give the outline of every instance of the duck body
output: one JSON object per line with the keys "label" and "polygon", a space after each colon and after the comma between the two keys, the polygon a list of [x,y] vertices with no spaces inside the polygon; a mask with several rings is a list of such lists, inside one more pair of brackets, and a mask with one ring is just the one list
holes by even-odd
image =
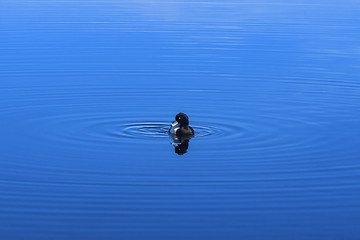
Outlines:
{"label": "duck body", "polygon": [[175,135],[179,137],[192,137],[195,133],[192,127],[189,126],[189,120],[187,115],[183,113],[180,113],[176,115],[175,120],[172,124],[169,130],[169,133]]}
{"label": "duck body", "polygon": [[192,127],[189,126],[185,127],[184,128],[183,126],[179,128],[176,132],[176,136],[181,137],[190,137],[194,135],[194,131]]}

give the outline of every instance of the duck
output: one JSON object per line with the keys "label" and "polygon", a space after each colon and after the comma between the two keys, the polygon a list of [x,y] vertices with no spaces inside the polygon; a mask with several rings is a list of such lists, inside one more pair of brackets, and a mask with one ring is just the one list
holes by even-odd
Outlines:
{"label": "duck", "polygon": [[184,113],[178,113],[175,117],[175,121],[172,123],[170,128],[169,131],[170,134],[175,135],[179,137],[192,137],[195,133],[193,128],[189,126],[189,120],[188,116]]}

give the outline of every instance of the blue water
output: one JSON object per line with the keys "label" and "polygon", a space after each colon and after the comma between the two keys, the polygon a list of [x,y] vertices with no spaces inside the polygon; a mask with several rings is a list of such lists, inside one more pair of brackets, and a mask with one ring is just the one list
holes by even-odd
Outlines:
{"label": "blue water", "polygon": [[[358,1],[289,1],[233,1],[177,1],[23,0],[1,0],[0,9],[0,240],[117,239],[166,239],[255,239],[298,240],[303,239],[358,240],[360,233],[360,81],[360,5]],[[174,141],[166,132],[177,112],[186,112],[196,133],[181,156],[175,152]]]}

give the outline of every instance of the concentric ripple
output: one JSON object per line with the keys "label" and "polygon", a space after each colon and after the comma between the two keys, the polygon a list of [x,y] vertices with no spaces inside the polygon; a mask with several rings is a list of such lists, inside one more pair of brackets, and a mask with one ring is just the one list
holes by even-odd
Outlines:
{"label": "concentric ripple", "polygon": [[[136,123],[132,124],[128,124],[122,127],[121,131],[118,136],[140,137],[138,138],[149,137],[163,137],[168,138],[169,136],[168,129],[169,131],[169,123]],[[218,134],[221,130],[208,127],[204,126],[192,125],[196,132],[196,135],[193,137],[204,137]]]}
{"label": "concentric ripple", "polygon": [[[356,129],[358,122],[349,114],[354,105],[346,105],[346,97],[337,103],[331,96],[311,92],[306,98],[299,99],[288,93],[287,85],[275,93],[258,88],[270,97],[267,101],[259,100],[258,96],[245,90],[182,89],[178,90],[169,89],[113,88],[81,88],[77,87],[63,88],[10,89],[7,94],[16,94],[21,97],[15,100],[2,99],[2,109],[6,116],[2,119],[4,126],[2,137],[7,136],[3,141],[3,168],[17,168],[12,180],[17,184],[26,181],[26,177],[36,172],[36,176],[31,176],[35,184],[42,184],[50,180],[41,178],[51,173],[52,184],[97,185],[112,187],[120,186],[124,183],[157,186],[170,179],[169,185],[185,184],[186,186],[195,184],[199,178],[203,179],[203,186],[235,184],[235,185],[249,183],[256,187],[258,183],[266,184],[281,181],[294,183],[302,180],[305,184],[315,178],[333,179],[335,185],[338,179],[345,179],[353,183],[351,178],[360,168],[357,159],[359,155],[356,144],[355,132],[349,131],[349,127]],[[185,111],[190,117],[190,125],[195,129],[195,137],[189,142],[188,151],[183,159],[189,158],[193,160],[174,167],[169,159],[176,157],[168,129],[177,111]],[[173,94],[181,95],[187,99],[186,104],[175,109],[173,102]],[[326,185],[322,183],[318,188],[326,189]],[[341,117],[334,111],[343,111]],[[325,107],[331,106],[335,109],[331,111]],[[10,151],[15,145],[18,151]],[[218,176],[219,180],[215,180],[210,176]],[[277,186],[281,191],[285,191],[282,186]],[[205,175],[198,176],[203,170]]]}
{"label": "concentric ripple", "polygon": [[[120,142],[128,142],[132,139],[134,142],[143,140],[148,142],[158,139],[171,139],[168,132],[171,120],[167,123],[163,122],[144,123],[136,122],[136,118],[140,119],[144,117],[137,117],[125,118],[121,117],[121,113],[115,112],[107,112],[100,116],[88,114],[57,115],[40,118],[36,118],[28,121],[23,124],[27,124],[26,129],[36,129],[37,136],[32,136],[42,141],[61,142],[64,144],[67,142],[71,142],[83,145],[90,144],[117,144]],[[220,126],[216,126],[212,123],[206,122],[195,122],[190,125],[194,128],[195,132],[194,138],[214,138],[223,139],[243,133],[244,130],[224,123]],[[240,131],[233,131],[235,129]],[[46,132],[40,133],[45,130]]]}
{"label": "concentric ripple", "polygon": [[[13,124],[17,124],[17,128],[35,140],[50,144],[57,144],[74,147],[81,146],[85,147],[98,145],[103,147],[107,146],[112,147],[122,143],[128,144],[138,142],[149,144],[153,141],[171,140],[168,134],[168,129],[175,113],[171,104],[172,94],[163,94],[171,89],[152,90],[148,92],[143,89],[109,89],[105,88],[95,89],[89,88],[84,91],[80,89],[74,89],[70,92],[56,89],[57,95],[39,95],[37,100],[33,92],[15,90],[24,100],[29,93],[35,103],[27,105],[23,102],[13,102],[8,106],[7,113]],[[324,137],[324,133],[339,129],[335,121],[327,122],[327,112],[321,112],[321,108],[326,104],[332,104],[333,99],[329,98],[307,107],[304,111],[304,102],[297,102],[297,98],[287,98],[295,111],[289,110],[286,105],[273,108],[277,101],[258,102],[255,96],[248,95],[245,91],[182,90],[181,92],[193,105],[188,109],[190,117],[191,125],[195,130],[195,138],[197,142],[207,144],[211,143],[213,153],[223,153],[248,152],[262,151],[268,155],[287,156],[294,156],[300,153],[310,155],[323,150],[321,158],[340,154],[339,152],[326,150],[325,146],[333,144],[334,138]],[[144,97],[151,98],[153,101],[141,106],[133,103]],[[302,117],[302,112],[320,112],[319,119],[315,119],[310,115],[306,118]],[[160,105],[161,109],[151,110],[153,106]],[[41,92],[51,92],[52,89],[40,89]],[[282,95],[273,96],[281,100]],[[240,100],[246,97],[247,103]],[[121,105],[127,101],[129,105]],[[237,154],[231,154],[230,159]],[[195,110],[202,108],[202,112]]]}

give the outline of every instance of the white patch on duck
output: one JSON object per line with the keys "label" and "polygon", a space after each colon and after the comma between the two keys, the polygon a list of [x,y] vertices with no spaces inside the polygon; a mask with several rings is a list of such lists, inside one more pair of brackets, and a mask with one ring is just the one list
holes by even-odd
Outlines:
{"label": "white patch on duck", "polygon": [[170,130],[168,131],[172,134],[176,134],[176,132],[179,128],[180,130],[180,124],[176,121],[174,121],[171,126]]}

